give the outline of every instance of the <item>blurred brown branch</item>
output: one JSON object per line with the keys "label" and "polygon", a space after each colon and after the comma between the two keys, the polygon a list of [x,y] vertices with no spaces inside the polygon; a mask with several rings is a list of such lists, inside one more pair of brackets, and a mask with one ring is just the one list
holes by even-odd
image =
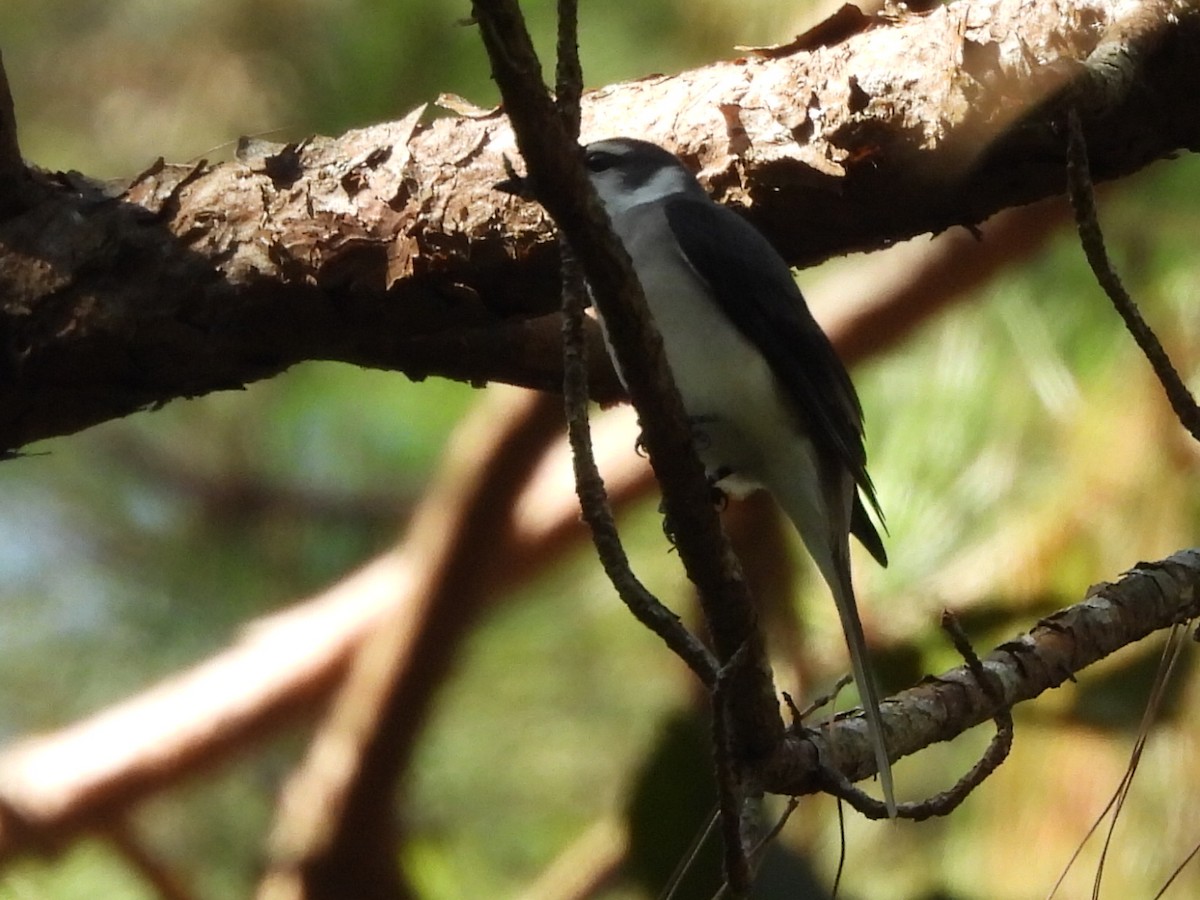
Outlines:
{"label": "blurred brown branch", "polygon": [[[423,592],[432,577],[428,570],[441,558],[434,550],[437,540],[454,540],[453,530],[431,537],[431,514],[394,550],[379,557],[318,596],[249,625],[232,647],[138,695],[59,731],[19,741],[0,752],[0,862],[19,854],[63,846],[95,823],[114,820],[135,803],[229,757],[302,718],[308,718],[341,682],[357,647],[386,619],[414,619],[427,599]],[[510,543],[488,539],[473,548],[475,564],[490,572],[487,596],[492,598],[540,570],[585,537],[570,484],[570,463],[562,443],[526,482],[519,500],[503,512],[514,517]],[[630,433],[626,415],[609,416],[597,434],[613,502],[620,508],[646,490],[645,464],[629,452]],[[459,597],[444,598],[425,627],[460,616]],[[477,446],[462,441],[456,445],[481,470],[490,465]],[[452,657],[452,647],[423,643],[419,652],[439,659]],[[499,407],[487,401],[477,414],[494,420]],[[421,678],[419,688],[432,694],[441,681]]]}
{"label": "blurred brown branch", "polygon": [[493,597],[498,574],[525,567],[516,512],[519,498],[561,425],[560,405],[544,394],[493,395],[460,429],[451,455],[415,517],[407,540],[420,564],[412,593],[418,604],[385,617],[372,631],[358,652],[303,763],[285,788],[271,840],[271,867],[259,895],[264,900],[289,898],[383,900],[410,895],[400,882],[394,854],[398,838],[394,812],[397,779],[404,771],[438,685],[443,683],[456,657],[455,650]]}
{"label": "blurred brown branch", "polygon": [[[497,380],[556,391],[561,381],[555,254],[539,214],[504,202],[490,188],[513,141],[504,118],[488,110],[426,121],[420,109],[401,121],[289,146],[248,144],[237,162],[188,166],[157,164],[128,184],[100,185],[76,174],[39,174],[37,204],[0,222],[0,328],[6,337],[5,378],[0,381],[0,449],[7,450],[179,397],[238,387],[306,359],[322,358],[478,382]],[[695,162],[714,193],[745,210],[795,264],[964,224],[1062,190],[1063,140],[1056,130],[1059,94],[1069,85],[1078,98],[1095,180],[1117,178],[1182,148],[1200,146],[1199,73],[1200,15],[1194,4],[1161,0],[1139,4],[964,0],[921,16],[863,17],[862,30],[831,46],[778,49],[684,73],[605,88],[583,98],[584,137],[631,132],[670,145]],[[596,341],[591,382],[595,397],[614,400],[621,391]]]}

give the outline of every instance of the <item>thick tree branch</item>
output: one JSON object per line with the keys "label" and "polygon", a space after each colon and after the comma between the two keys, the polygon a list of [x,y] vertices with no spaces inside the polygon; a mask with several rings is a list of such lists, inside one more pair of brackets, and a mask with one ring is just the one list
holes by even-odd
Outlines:
{"label": "thick tree branch", "polygon": [[[128,184],[102,187],[75,175],[41,175],[39,202],[0,225],[0,451],[180,397],[242,386],[306,359],[331,359],[476,382],[499,380],[555,391],[561,382],[556,267],[544,220],[532,207],[500,204],[490,190],[513,139],[502,117],[482,110],[428,122],[419,109],[402,121],[296,145],[248,147],[239,160],[218,165],[154,166]],[[1179,149],[1200,147],[1200,10],[1185,1],[962,0],[923,16],[862,19],[864,30],[828,47],[807,41],[670,77],[658,77],[596,91],[584,96],[584,137],[633,133],[669,144],[695,162],[713,192],[745,210],[796,265],[981,220],[998,210],[1061,192],[1064,157],[1059,98],[1068,85],[1080,106],[1095,180],[1119,178]],[[596,398],[614,400],[621,392],[596,341],[591,384]]]}

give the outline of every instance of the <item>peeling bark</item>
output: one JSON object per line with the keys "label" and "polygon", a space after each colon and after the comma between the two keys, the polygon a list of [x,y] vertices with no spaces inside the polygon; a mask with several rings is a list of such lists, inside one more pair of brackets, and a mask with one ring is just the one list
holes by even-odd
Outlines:
{"label": "peeling bark", "polygon": [[[403,120],[288,146],[248,143],[234,162],[188,166],[156,164],[126,185],[100,185],[76,174],[39,173],[25,211],[0,218],[0,452],[181,397],[240,387],[307,359],[329,359],[481,383],[494,380],[557,391],[561,380],[555,254],[538,208],[510,202],[491,190],[514,143],[505,118],[496,112],[458,108],[457,116],[429,117],[421,107]],[[1063,191],[1065,141],[1058,125],[1067,103],[1080,108],[1096,180],[1119,178],[1175,151],[1200,147],[1200,10],[1190,1],[965,0],[922,15],[867,17],[839,26],[837,44],[812,36],[693,71],[607,87],[584,95],[584,139],[625,132],[658,141],[680,151],[719,199],[740,207],[796,265],[983,220],[999,210]],[[621,392],[594,334],[592,393],[604,401]]]}

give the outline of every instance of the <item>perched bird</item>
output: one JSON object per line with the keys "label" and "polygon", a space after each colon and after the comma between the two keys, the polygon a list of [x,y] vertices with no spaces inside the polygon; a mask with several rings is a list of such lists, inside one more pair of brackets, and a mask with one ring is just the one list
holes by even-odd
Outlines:
{"label": "perched bird", "polygon": [[[711,200],[676,156],[654,144],[628,137],[591,142],[584,149],[585,166],[616,232],[630,255],[664,345],[666,357],[695,432],[697,450],[713,486],[736,498],[765,487],[789,516],[830,589],[837,607],[863,705],[889,814],[895,815],[893,782],[884,739],[878,691],[867,664],[866,646],[851,580],[848,536],[855,535],[882,566],[887,561],[879,534],[864,508],[863,497],[882,520],[874,489],[866,470],[861,406],[846,370],[808,308],[787,264],[761,233],[740,216]],[[512,179],[497,187],[519,193]]]}

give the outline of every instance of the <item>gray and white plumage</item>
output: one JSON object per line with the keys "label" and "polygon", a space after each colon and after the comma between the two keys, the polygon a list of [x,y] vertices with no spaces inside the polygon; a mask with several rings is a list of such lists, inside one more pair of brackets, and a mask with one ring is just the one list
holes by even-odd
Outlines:
{"label": "gray and white plumage", "polygon": [[883,520],[866,466],[861,406],[845,368],[808,309],[786,263],[763,236],[740,216],[712,201],[676,156],[655,144],[626,138],[594,142],[585,147],[585,165],[618,235],[632,258],[686,409],[701,437],[697,443],[702,462],[718,487],[736,496],[766,487],[792,521],[834,595],[866,714],[888,809],[894,815],[894,795],[875,683],[867,664],[865,643],[851,581],[848,539],[852,532],[883,566],[887,561],[879,534],[865,512],[863,497]]}
{"label": "gray and white plumage", "polygon": [[852,532],[881,564],[887,565],[881,539],[865,510],[863,499],[880,515],[875,493],[866,469],[861,406],[845,368],[808,309],[787,265],[762,234],[737,214],[712,201],[675,155],[656,145],[625,137],[588,143],[584,157],[589,176],[631,258],[663,342],[667,360],[697,434],[697,450],[713,483],[735,497],[765,487],[792,521],[834,596],[863,704],[889,813],[894,815],[895,803],[876,686],[867,665],[866,647],[850,577],[849,536]]}

